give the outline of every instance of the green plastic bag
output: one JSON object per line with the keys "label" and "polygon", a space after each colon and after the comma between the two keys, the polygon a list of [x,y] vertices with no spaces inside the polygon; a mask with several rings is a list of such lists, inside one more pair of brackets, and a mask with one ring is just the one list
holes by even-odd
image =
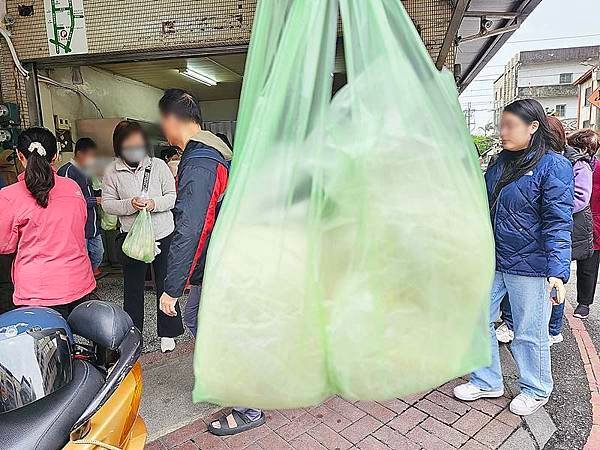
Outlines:
{"label": "green plastic bag", "polygon": [[100,225],[103,230],[108,231],[112,231],[117,229],[118,225],[118,217],[114,215],[108,214],[101,208],[99,208],[100,218]]}
{"label": "green plastic bag", "polygon": [[335,393],[352,400],[386,399],[422,391],[490,363],[488,325],[489,290],[494,270],[493,245],[486,195],[475,148],[466,129],[451,74],[436,70],[400,1],[340,0],[348,82],[331,101],[338,4],[333,0],[259,2],[246,71],[232,171],[227,195],[211,239],[204,279],[195,358],[195,401],[266,408],[292,408],[316,404]]}
{"label": "green plastic bag", "polygon": [[122,249],[125,254],[130,257],[150,264],[155,258],[156,250],[155,236],[150,213],[144,207],[138,214],[122,245]]}

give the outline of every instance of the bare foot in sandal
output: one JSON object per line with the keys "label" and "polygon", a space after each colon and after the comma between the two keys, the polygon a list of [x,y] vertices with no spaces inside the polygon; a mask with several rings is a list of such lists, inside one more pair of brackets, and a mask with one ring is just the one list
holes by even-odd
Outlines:
{"label": "bare foot in sandal", "polygon": [[219,436],[225,436],[237,434],[257,427],[263,425],[265,422],[265,416],[263,412],[260,412],[260,416],[255,420],[250,419],[247,415],[234,409],[230,414],[221,416],[217,421],[213,421],[208,427],[208,431],[212,434]]}

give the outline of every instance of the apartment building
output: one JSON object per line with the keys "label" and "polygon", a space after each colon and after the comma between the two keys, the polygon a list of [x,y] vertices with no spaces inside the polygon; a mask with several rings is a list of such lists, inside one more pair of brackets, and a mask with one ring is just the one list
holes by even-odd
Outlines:
{"label": "apartment building", "polygon": [[505,105],[517,99],[530,98],[538,100],[549,114],[553,114],[561,119],[568,128],[576,128],[579,108],[578,103],[578,89],[574,82],[587,72],[591,61],[598,61],[600,57],[600,46],[585,46],[581,47],[561,48],[518,52],[506,65],[504,71],[494,83],[494,121],[498,125],[501,112]]}

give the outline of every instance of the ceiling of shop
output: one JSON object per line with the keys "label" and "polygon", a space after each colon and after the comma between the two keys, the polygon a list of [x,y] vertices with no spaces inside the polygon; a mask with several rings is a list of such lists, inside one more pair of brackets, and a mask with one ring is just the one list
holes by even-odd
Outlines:
{"label": "ceiling of shop", "polygon": [[[95,66],[111,72],[161,89],[172,88],[181,88],[189,91],[201,101],[228,99],[236,99],[240,97],[241,88],[246,58],[246,53],[233,54],[204,57],[176,58],[147,61],[102,64]],[[199,72],[217,81],[217,86],[208,86],[182,75],[179,71],[188,68]],[[340,46],[336,56],[334,72],[339,73],[345,72],[343,53]]]}
{"label": "ceiling of shop", "polygon": [[[95,66],[108,71],[161,89],[174,88],[181,88],[190,92],[201,101],[231,99],[239,98],[242,87],[242,83],[246,61],[246,53],[204,57],[176,58],[147,61],[101,64]],[[179,71],[189,67],[218,82],[216,86],[208,86],[182,75]],[[335,73],[344,72],[344,58],[341,48],[336,56],[335,67]]]}
{"label": "ceiling of shop", "polygon": [[[101,68],[122,76],[162,89],[171,88],[180,88],[188,90],[201,101],[224,99],[232,99],[239,98],[244,70],[246,54],[239,54],[222,55],[207,57],[185,58],[179,58],[126,63],[116,63],[97,65]],[[193,69],[217,81],[217,86],[207,86],[182,75],[179,71],[188,68]]]}

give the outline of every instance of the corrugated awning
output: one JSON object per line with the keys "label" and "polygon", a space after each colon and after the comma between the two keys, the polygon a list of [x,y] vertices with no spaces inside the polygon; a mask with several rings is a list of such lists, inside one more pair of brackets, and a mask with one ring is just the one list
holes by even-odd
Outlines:
{"label": "corrugated awning", "polygon": [[542,0],[450,0],[454,7],[454,13],[447,32],[445,41],[437,61],[440,68],[453,43],[458,42],[455,63],[455,74],[459,91],[463,91],[497,52],[532,11],[540,4]]}

